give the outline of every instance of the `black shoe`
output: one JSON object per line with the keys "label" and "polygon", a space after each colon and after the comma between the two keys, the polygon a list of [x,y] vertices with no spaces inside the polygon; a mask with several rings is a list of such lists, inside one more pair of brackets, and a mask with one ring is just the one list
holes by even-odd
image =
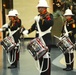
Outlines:
{"label": "black shoe", "polygon": [[8,67],[10,69],[17,68],[17,66],[13,65],[12,65]]}
{"label": "black shoe", "polygon": [[62,70],[69,71],[73,70],[73,68],[65,68]]}
{"label": "black shoe", "polygon": [[68,68],[63,68],[63,70],[66,70]]}

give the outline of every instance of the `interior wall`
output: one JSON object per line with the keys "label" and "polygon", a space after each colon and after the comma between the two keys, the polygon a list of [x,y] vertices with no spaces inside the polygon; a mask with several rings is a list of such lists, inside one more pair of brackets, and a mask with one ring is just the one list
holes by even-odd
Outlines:
{"label": "interior wall", "polygon": [[[19,19],[20,17],[22,21],[22,25],[27,29],[29,29],[34,22],[34,18],[38,13],[36,6],[37,6],[39,0],[27,0],[29,1],[25,0],[27,1],[23,0],[13,0],[13,5],[14,3],[13,8],[16,9],[17,9],[20,15],[19,14]],[[62,24],[61,18],[56,18],[58,19],[54,19],[54,25],[52,29],[52,35],[55,35],[60,36],[60,34],[61,30],[60,32]],[[47,0],[47,2],[49,6],[48,11],[53,14],[53,0]],[[35,31],[33,32],[30,34],[29,33],[29,37],[24,36],[26,37],[24,38],[31,38],[35,37]],[[54,37],[52,40],[53,43],[56,43],[53,41],[55,41]]]}
{"label": "interior wall", "polygon": [[[19,14],[19,19],[20,17],[22,21],[22,25],[27,29],[29,29],[34,22],[34,18],[38,13],[36,6],[37,6],[39,0],[14,0],[13,3],[14,1],[13,5],[14,3],[13,7],[14,5],[14,9],[17,9],[20,15]],[[52,1],[53,0],[47,0],[48,4],[49,5],[50,5],[50,9],[49,7],[48,11],[52,12],[52,6],[51,8]],[[35,37],[35,31],[30,34],[29,33],[29,37]],[[50,1],[51,3],[49,4]],[[26,37],[26,36],[25,35],[25,37]]]}
{"label": "interior wall", "polygon": [[[38,2],[38,0],[14,0],[13,3],[14,1],[13,5],[14,3],[14,9],[17,9],[19,13],[19,19],[20,17],[22,21],[22,25],[27,29],[29,29],[34,22],[34,18],[36,14],[37,15],[38,14],[36,6],[37,6]],[[34,37],[35,36],[35,32],[31,32],[33,33],[29,34],[29,37]]]}

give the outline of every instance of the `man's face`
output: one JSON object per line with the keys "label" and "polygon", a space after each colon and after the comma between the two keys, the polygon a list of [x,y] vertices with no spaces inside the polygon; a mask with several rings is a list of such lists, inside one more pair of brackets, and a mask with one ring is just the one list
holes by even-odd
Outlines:
{"label": "man's face", "polygon": [[47,12],[47,8],[43,7],[38,7],[38,12],[41,14],[45,14]]}
{"label": "man's face", "polygon": [[14,17],[13,16],[9,16],[9,20],[13,21],[14,19]]}
{"label": "man's face", "polygon": [[70,15],[65,16],[66,19],[68,20],[73,16]]}

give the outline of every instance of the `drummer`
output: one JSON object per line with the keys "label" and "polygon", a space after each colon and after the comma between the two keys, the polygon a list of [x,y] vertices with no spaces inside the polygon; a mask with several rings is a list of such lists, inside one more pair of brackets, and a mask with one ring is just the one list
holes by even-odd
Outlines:
{"label": "drummer", "polygon": [[[76,32],[76,26],[74,18],[73,20],[73,15],[74,15],[70,9],[67,9],[64,14],[65,19],[66,19],[62,28],[62,29],[61,33],[62,31],[62,36],[66,36],[69,37],[73,44],[75,44],[75,40],[74,35]],[[67,67],[62,70],[69,71],[73,70],[74,64],[74,50],[71,50],[71,51],[64,54],[65,58],[66,66]],[[70,33],[68,33],[69,31]],[[70,31],[71,31],[72,32],[70,32]]]}
{"label": "drummer", "polygon": [[[8,18],[9,18],[9,20],[10,21],[9,24],[6,24],[2,26],[2,28],[0,28],[0,31],[7,31],[8,33],[7,33],[7,36],[11,36],[12,35],[14,38],[16,45],[15,49],[11,50],[9,53],[7,53],[8,55],[10,57],[8,58],[9,60],[8,60],[10,64],[10,66],[8,68],[12,69],[12,68],[17,68],[17,65],[18,65],[18,60],[19,60],[19,37],[20,37],[20,35],[21,34],[20,31],[17,29],[21,27],[21,19],[18,18],[17,16],[18,14],[15,11],[12,10],[9,11],[9,13],[8,13]],[[17,32],[13,34],[13,32]],[[13,34],[13,35],[12,34]]]}
{"label": "drummer", "polygon": [[50,57],[51,43],[51,31],[53,24],[53,15],[47,11],[48,6],[49,7],[46,1],[47,0],[39,0],[39,2],[37,6],[37,7],[39,14],[35,17],[35,21],[34,24],[32,24],[31,28],[27,30],[24,31],[23,34],[28,34],[34,31],[35,29],[36,31],[36,37],[38,37],[42,38],[42,39],[47,46],[48,46],[49,50],[44,56],[39,59],[40,69],[41,67],[40,71],[40,75],[51,75],[51,70],[50,72],[51,68],[51,66],[50,62],[51,64]]}

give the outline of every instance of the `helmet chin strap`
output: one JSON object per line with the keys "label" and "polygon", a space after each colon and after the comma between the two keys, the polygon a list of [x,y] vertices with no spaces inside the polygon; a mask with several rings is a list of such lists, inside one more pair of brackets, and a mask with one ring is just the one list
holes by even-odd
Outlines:
{"label": "helmet chin strap", "polygon": [[47,10],[45,8],[42,12],[42,15],[47,13]]}
{"label": "helmet chin strap", "polygon": [[71,17],[67,19],[68,21],[72,20],[72,17]]}
{"label": "helmet chin strap", "polygon": [[39,11],[41,16],[42,15],[43,15],[47,13],[47,9],[40,9]]}

